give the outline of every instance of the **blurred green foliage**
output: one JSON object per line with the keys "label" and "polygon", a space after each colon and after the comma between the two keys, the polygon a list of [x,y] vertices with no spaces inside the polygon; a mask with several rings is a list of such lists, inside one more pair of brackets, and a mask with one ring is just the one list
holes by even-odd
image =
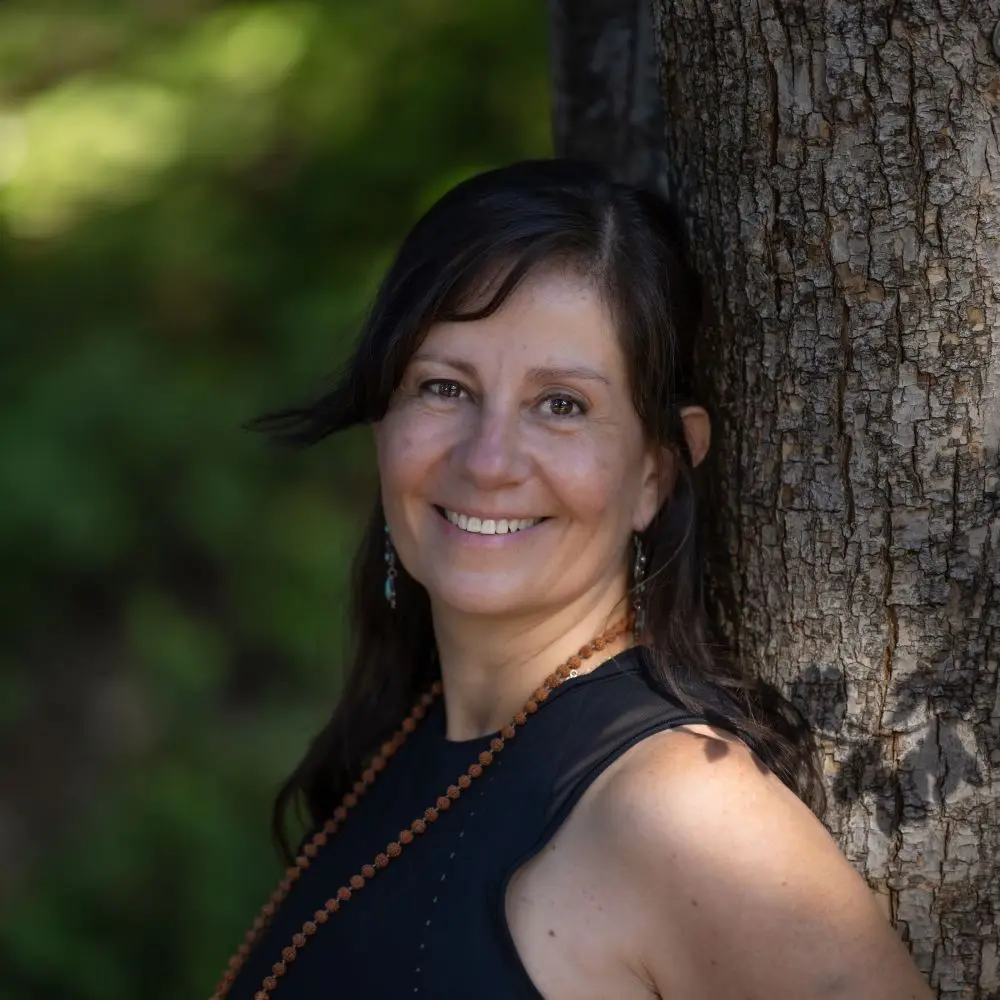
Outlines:
{"label": "blurred green foliage", "polygon": [[7,1000],[154,1000],[204,995],[276,877],[266,826],[271,795],[331,709],[341,662],[346,571],[374,485],[367,435],[363,431],[299,455],[281,454],[239,429],[244,419],[320,388],[346,354],[376,281],[405,230],[437,195],[470,171],[550,150],[544,6],[532,0],[355,0],[223,4],[201,0],[7,1],[0,7],[0,423],[0,707],[1,995]]}

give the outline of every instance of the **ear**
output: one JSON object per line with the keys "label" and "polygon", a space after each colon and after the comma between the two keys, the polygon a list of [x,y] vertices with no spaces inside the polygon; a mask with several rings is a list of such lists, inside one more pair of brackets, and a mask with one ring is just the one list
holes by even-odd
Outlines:
{"label": "ear", "polygon": [[672,491],[676,473],[676,463],[680,460],[672,448],[649,444],[643,458],[643,474],[638,502],[633,520],[633,531],[640,532],[645,530]]}
{"label": "ear", "polygon": [[[669,447],[650,445],[644,457],[644,471],[639,500],[633,522],[633,530],[640,532],[645,530],[664,502],[673,492],[676,476],[677,464],[682,460],[676,450]],[[680,411],[686,442],[693,466],[700,464],[707,454],[711,440],[711,421],[706,409],[699,406],[685,406]]]}
{"label": "ear", "polygon": [[686,442],[693,466],[699,465],[706,455],[709,449],[711,441],[711,423],[709,415],[703,407],[697,406],[684,406],[680,411]]}

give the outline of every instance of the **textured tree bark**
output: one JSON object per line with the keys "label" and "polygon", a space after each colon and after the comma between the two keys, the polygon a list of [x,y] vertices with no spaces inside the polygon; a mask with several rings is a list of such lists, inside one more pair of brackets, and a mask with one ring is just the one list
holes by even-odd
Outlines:
{"label": "textured tree bark", "polygon": [[[702,359],[717,428],[712,515],[721,549],[711,574],[724,621],[744,663],[780,685],[808,715],[822,741],[831,800],[828,824],[853,863],[871,883],[941,998],[1000,999],[1000,205],[1000,61],[991,46],[999,0],[651,0],[664,103],[659,184],[680,207],[716,312]],[[556,116],[557,127],[586,131],[556,144],[574,150],[600,145],[601,115]],[[555,50],[581,43],[569,28]],[[605,158],[630,145],[616,137]],[[578,99],[597,108],[596,94],[582,92]]]}

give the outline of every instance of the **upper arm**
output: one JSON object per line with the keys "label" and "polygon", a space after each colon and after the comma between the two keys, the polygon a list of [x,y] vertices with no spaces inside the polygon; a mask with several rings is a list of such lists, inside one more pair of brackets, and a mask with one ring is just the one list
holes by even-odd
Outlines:
{"label": "upper arm", "polygon": [[683,954],[694,993],[720,999],[805,1000],[840,997],[856,1000],[925,1000],[932,995],[864,883],[842,855],[817,819],[737,741],[730,737],[679,731],[662,735],[625,765],[605,788],[601,811],[612,820],[607,826],[608,847],[622,864],[643,919],[639,954],[635,956],[665,997],[678,989],[676,954]]}

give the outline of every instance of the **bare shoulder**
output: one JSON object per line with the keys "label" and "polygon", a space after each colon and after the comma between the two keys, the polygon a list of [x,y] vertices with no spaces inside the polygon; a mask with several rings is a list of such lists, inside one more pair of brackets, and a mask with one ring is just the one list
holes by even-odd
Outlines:
{"label": "bare shoulder", "polygon": [[[763,764],[737,736],[707,725],[688,725],[645,739],[624,757],[602,789],[600,808],[636,824],[636,832],[650,832],[658,843],[665,833],[681,837],[695,831],[699,842],[715,833],[728,839],[736,833],[729,825],[736,820],[742,832],[758,824],[791,822],[797,826],[805,826],[829,848],[836,850],[821,824],[791,791]],[[621,823],[614,823],[609,829],[621,832]]]}
{"label": "bare shoulder", "polygon": [[[662,995],[711,995],[720,999],[765,995],[772,1000],[811,1000],[848,996],[856,1000],[925,1000],[932,995],[862,880],[846,860],[819,820],[738,738],[707,726],[689,726],[646,739],[623,757],[593,799],[594,836],[628,881],[648,932],[636,956]],[[678,983],[675,963],[666,963],[661,956],[675,954],[678,940],[692,960],[685,983]]]}

